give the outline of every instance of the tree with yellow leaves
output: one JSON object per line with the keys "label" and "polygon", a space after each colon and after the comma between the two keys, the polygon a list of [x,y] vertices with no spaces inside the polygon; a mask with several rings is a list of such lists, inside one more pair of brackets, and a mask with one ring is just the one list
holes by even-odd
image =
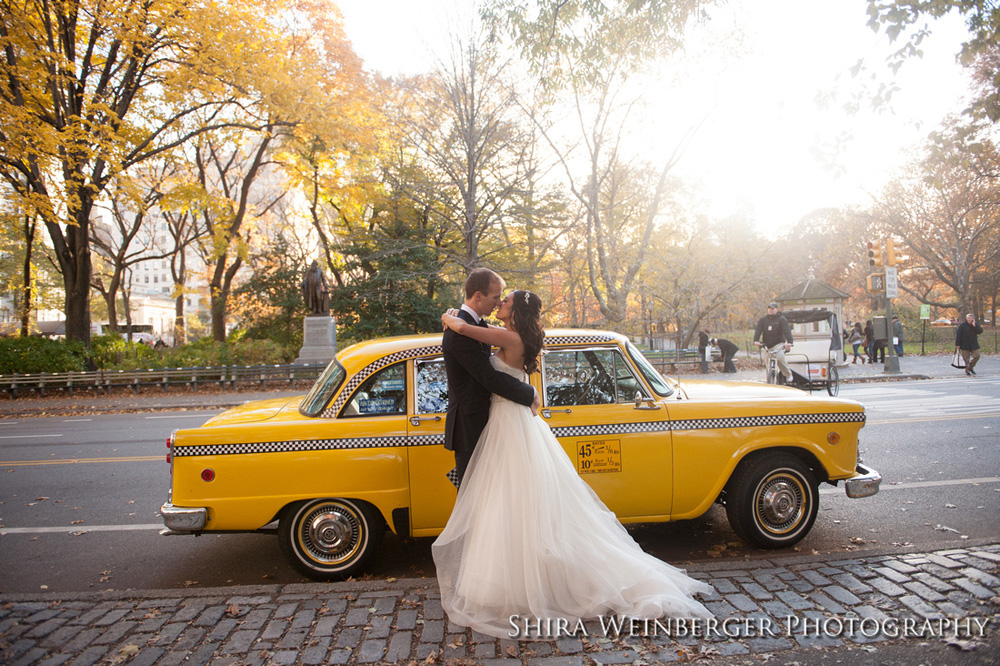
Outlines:
{"label": "tree with yellow leaves", "polygon": [[[332,92],[324,86],[332,64],[353,57],[347,44],[330,39],[302,16],[328,18],[336,9],[315,1],[259,0],[239,3],[211,0],[26,1],[4,0],[0,4],[3,81],[0,85],[0,173],[15,193],[19,205],[44,219],[63,278],[66,295],[67,338],[90,342],[91,222],[92,208],[113,179],[126,176],[132,167],[173,150],[204,133],[236,127],[273,134],[275,127],[294,128],[309,122],[321,127],[327,121]],[[248,126],[246,109],[268,122]]]}

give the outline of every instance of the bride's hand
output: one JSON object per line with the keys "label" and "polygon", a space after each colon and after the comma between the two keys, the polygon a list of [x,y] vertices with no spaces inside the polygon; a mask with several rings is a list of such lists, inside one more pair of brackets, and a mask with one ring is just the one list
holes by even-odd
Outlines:
{"label": "bride's hand", "polygon": [[457,326],[464,321],[455,315],[458,311],[454,309],[449,309],[446,313],[442,314],[441,320],[443,325],[443,329],[451,328],[453,330],[457,330]]}

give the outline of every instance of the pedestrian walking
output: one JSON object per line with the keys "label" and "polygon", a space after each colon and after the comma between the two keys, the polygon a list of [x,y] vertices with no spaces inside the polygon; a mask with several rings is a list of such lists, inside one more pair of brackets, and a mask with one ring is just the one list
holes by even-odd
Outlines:
{"label": "pedestrian walking", "polygon": [[[855,322],[848,338],[848,343],[852,345],[853,353],[853,359],[852,364],[857,363],[859,356],[859,349],[863,344],[865,340],[864,332],[860,322]],[[863,365],[865,362],[865,356],[863,352],[860,356]]]}
{"label": "pedestrian walking", "polygon": [[873,353],[874,355],[874,328],[871,320],[867,319],[863,330],[865,337],[864,344],[865,354],[869,363],[874,363]]}
{"label": "pedestrian walking", "polygon": [[956,351],[961,354],[965,362],[965,374],[971,376],[977,375],[974,369],[980,357],[978,335],[983,333],[982,325],[978,324],[974,315],[970,313],[966,315],[966,321],[959,325],[956,331]]}

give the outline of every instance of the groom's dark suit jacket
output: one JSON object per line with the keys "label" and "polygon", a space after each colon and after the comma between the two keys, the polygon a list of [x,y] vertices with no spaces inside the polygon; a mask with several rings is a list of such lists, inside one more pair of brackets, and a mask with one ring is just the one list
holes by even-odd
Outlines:
{"label": "groom's dark suit jacket", "polygon": [[[490,363],[490,346],[446,329],[443,334],[443,348],[448,384],[449,403],[445,426],[445,449],[455,451],[472,451],[488,420],[490,405],[490,396],[494,393],[526,406],[530,406],[534,399],[534,391],[532,387],[508,374],[496,370]],[[475,325],[473,317],[466,311],[460,310],[458,316],[469,323]]]}

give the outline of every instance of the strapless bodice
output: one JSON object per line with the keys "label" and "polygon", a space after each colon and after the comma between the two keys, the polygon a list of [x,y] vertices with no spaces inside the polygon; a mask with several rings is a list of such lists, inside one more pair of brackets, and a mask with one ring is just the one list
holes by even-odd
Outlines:
{"label": "strapless bodice", "polygon": [[512,367],[502,360],[499,356],[493,355],[491,358],[491,362],[494,368],[500,371],[510,375],[522,381],[527,382],[527,375],[523,369]]}

